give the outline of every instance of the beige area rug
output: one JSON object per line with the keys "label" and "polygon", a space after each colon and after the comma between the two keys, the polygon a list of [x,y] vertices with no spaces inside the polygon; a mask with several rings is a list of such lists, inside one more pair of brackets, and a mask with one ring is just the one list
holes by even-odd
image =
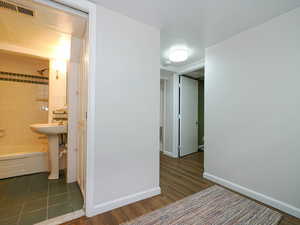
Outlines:
{"label": "beige area rug", "polygon": [[209,188],[162,208],[140,217],[132,221],[122,224],[125,225],[274,225],[278,224],[281,218],[281,214],[275,211],[246,198],[220,187],[221,186],[214,186]]}

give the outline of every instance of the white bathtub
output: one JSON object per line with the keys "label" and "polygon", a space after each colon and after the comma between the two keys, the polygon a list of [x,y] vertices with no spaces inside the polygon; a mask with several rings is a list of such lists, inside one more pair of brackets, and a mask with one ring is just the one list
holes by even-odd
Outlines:
{"label": "white bathtub", "polygon": [[17,176],[41,172],[48,171],[48,160],[47,145],[25,146],[0,146],[0,179]]}

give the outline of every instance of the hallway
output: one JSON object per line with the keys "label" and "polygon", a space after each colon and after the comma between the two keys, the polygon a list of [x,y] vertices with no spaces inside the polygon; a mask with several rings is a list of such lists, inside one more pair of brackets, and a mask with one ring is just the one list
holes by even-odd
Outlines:
{"label": "hallway", "polygon": [[197,152],[199,153],[192,154],[180,159],[171,158],[162,154],[160,158],[160,185],[162,190],[162,194],[154,197],[131,204],[99,215],[91,218],[81,218],[72,222],[65,223],[64,225],[117,225],[130,220],[159,208],[163,207],[169,204],[213,185],[213,183],[207,180],[202,178],[203,168],[203,162],[204,152]]}

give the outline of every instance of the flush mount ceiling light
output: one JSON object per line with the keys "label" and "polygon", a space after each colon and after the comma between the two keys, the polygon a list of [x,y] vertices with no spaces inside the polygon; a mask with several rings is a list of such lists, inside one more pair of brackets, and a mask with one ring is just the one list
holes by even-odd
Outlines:
{"label": "flush mount ceiling light", "polygon": [[175,62],[175,63],[179,62],[183,62],[187,60],[188,56],[188,52],[187,49],[182,48],[180,49],[175,49],[171,50],[170,54],[169,55],[169,59],[171,62]]}

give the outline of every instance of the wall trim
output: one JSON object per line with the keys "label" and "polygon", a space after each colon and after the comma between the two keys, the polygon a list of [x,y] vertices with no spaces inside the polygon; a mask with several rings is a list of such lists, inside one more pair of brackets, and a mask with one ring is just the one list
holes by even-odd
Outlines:
{"label": "wall trim", "polygon": [[163,154],[170,157],[175,158],[176,158],[178,157],[174,155],[173,152],[163,151]]}
{"label": "wall trim", "polygon": [[141,200],[155,196],[160,194],[162,192],[161,191],[160,187],[157,187],[155,188],[140,192],[130,195],[111,201],[95,205],[93,211],[88,215],[90,216],[94,216],[111,210],[117,208],[136,202]]}
{"label": "wall trim", "polygon": [[200,60],[193,63],[188,64],[179,68],[176,72],[181,75],[182,74],[183,74],[187,73],[192,72],[205,67],[205,62],[204,58]]}
{"label": "wall trim", "polygon": [[186,73],[192,72],[199,69],[203,68],[205,65],[205,59],[203,58],[195,62],[185,65],[178,67],[171,65],[173,64],[163,66],[163,65],[160,66],[160,70],[161,69],[172,72],[180,74],[180,75]]}
{"label": "wall trim", "polygon": [[166,77],[162,77],[161,75],[160,80],[164,81],[168,81],[169,79]]}
{"label": "wall trim", "polygon": [[273,198],[260,193],[229,181],[219,177],[213,175],[206,172],[204,172],[203,177],[209,180],[221,185],[238,192],[249,197],[264,203],[275,208],[280,210],[295,217],[300,218],[300,209],[295,207],[291,205]]}
{"label": "wall trim", "polygon": [[173,108],[172,112],[173,116],[172,115],[173,131],[172,137],[173,147],[172,152],[175,157],[178,158],[178,137],[178,116],[179,110],[178,112],[179,106],[179,100],[178,102],[179,96],[179,76],[178,74],[174,74],[173,79]]}
{"label": "wall trim", "polygon": [[177,70],[175,67],[171,66],[162,66],[161,64],[160,69],[165,70],[170,72],[174,72],[174,74]]}
{"label": "wall trim", "polygon": [[168,104],[167,99],[168,101],[167,94],[167,82],[168,82],[167,80],[163,80],[164,88],[164,116],[163,123],[164,121],[163,134],[163,149],[165,152],[166,146],[166,139],[167,123],[167,102]]}

